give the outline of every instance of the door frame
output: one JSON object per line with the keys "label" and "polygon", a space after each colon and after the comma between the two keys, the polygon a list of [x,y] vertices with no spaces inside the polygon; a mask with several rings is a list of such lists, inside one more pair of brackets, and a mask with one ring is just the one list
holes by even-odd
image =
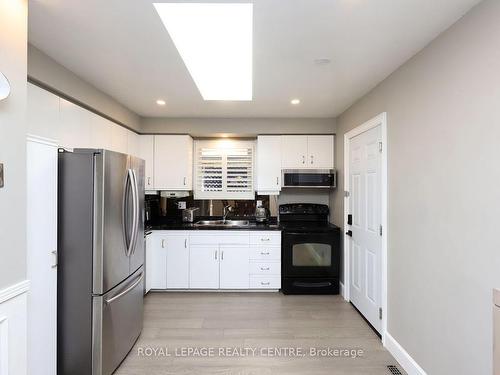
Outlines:
{"label": "door frame", "polygon": [[346,192],[350,192],[350,180],[349,176],[350,170],[350,143],[351,139],[361,134],[378,126],[381,126],[382,142],[381,169],[381,213],[382,237],[381,260],[381,277],[382,281],[381,290],[381,303],[382,313],[381,332],[382,342],[385,346],[387,327],[388,308],[387,299],[387,240],[389,231],[387,217],[387,201],[388,193],[387,174],[388,170],[387,159],[387,113],[383,112],[370,120],[344,134],[344,225],[343,244],[344,252],[343,267],[344,275],[343,296],[346,301],[350,303],[350,253],[349,238],[346,233],[350,203],[350,196]]}

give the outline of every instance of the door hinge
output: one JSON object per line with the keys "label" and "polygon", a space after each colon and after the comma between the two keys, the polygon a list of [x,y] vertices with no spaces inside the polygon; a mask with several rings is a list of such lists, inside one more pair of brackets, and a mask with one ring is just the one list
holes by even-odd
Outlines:
{"label": "door hinge", "polygon": [[345,198],[350,197],[350,192],[348,191],[344,191],[344,196],[347,197]]}
{"label": "door hinge", "polygon": [[381,237],[383,234],[383,228],[381,224],[379,227],[379,233]]}
{"label": "door hinge", "polygon": [[379,142],[379,152],[382,152],[383,150],[383,146],[382,142]]}
{"label": "door hinge", "polygon": [[379,319],[382,320],[383,313],[382,308],[379,308]]}

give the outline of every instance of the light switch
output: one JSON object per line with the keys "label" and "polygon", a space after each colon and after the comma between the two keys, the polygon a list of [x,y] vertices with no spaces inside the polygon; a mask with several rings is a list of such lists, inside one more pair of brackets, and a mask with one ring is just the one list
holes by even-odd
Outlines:
{"label": "light switch", "polygon": [[3,163],[0,163],[0,188],[3,188],[4,186],[4,168]]}

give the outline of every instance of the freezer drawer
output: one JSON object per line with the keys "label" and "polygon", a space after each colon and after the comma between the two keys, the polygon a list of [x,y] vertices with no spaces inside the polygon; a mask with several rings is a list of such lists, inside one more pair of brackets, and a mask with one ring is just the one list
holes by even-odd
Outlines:
{"label": "freezer drawer", "polygon": [[93,297],[93,375],[111,375],[130,351],[141,332],[143,319],[143,301],[144,279],[143,266],[132,275],[105,295]]}

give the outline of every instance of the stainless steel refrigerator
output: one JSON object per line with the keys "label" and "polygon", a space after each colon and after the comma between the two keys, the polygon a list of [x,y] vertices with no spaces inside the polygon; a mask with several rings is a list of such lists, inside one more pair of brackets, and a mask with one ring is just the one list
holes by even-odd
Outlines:
{"label": "stainless steel refrigerator", "polygon": [[58,247],[59,254],[58,283],[58,375],[109,375],[116,369],[135,343],[142,329],[144,277],[144,161],[132,156],[106,150],[90,149],[76,149],[72,151],[60,150],[58,161]]}

